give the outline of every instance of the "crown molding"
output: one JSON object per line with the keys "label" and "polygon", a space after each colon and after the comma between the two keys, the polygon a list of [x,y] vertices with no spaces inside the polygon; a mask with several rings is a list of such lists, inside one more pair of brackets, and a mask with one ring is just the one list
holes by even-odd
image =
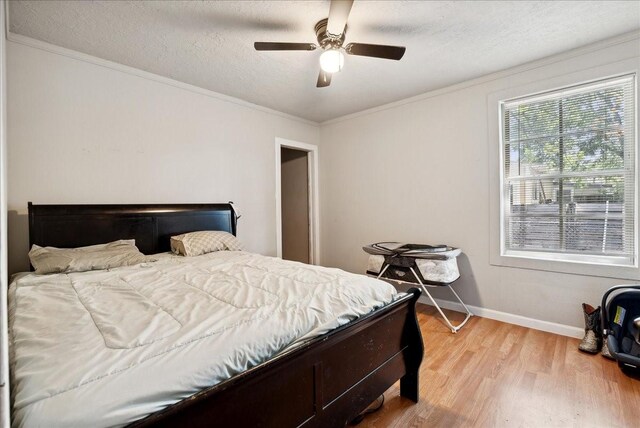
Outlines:
{"label": "crown molding", "polygon": [[111,61],[80,52],[58,46],[26,36],[10,32],[7,28],[6,37],[8,41],[62,56],[138,77],[184,90],[194,93],[262,112],[316,127],[319,127],[319,123],[243,100],[169,78]]}
{"label": "crown molding", "polygon": [[321,127],[360,117],[395,108],[464,89],[540,68],[556,63],[587,54],[595,52],[635,40],[640,42],[640,30],[627,33],[557,54],[533,61],[466,81],[430,91],[404,99],[321,122]]}
{"label": "crown molding", "polygon": [[246,101],[145,71],[58,46],[29,37],[10,32],[8,2],[5,3],[6,40],[63,56],[111,69],[213,98],[316,127],[321,127],[413,103],[514,75],[546,66],[631,41],[640,40],[640,31],[634,31],[610,38],[594,43],[503,70],[400,100],[349,114],[321,122],[316,122]]}

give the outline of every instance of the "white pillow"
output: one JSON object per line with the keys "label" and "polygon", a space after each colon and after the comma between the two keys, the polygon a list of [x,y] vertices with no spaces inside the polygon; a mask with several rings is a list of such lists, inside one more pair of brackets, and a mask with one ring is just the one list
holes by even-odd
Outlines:
{"label": "white pillow", "polygon": [[135,245],[135,240],[119,240],[110,243],[74,248],[41,247],[34,244],[29,252],[30,261],[37,274],[80,272],[85,271],[106,269],[137,264],[157,260],[141,253]]}
{"label": "white pillow", "polygon": [[174,253],[186,256],[196,256],[212,252],[224,250],[239,251],[243,249],[242,245],[235,236],[227,232],[221,231],[199,231],[179,235],[171,237],[171,248]]}

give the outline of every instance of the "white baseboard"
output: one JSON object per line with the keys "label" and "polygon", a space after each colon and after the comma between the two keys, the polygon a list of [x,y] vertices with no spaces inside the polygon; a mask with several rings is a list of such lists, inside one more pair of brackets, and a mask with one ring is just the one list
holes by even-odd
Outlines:
{"label": "white baseboard", "polygon": [[[577,327],[550,322],[526,317],[490,309],[467,305],[473,314],[482,317],[521,326],[565,336],[577,338],[581,339],[584,335],[584,330]],[[459,303],[440,299],[435,299],[440,307],[458,312],[464,312],[463,306]],[[426,296],[422,295],[417,302],[433,306],[432,302]]]}

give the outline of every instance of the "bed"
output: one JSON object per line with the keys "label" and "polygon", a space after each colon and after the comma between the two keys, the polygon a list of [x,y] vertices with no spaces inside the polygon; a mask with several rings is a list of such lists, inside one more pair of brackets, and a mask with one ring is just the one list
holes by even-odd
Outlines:
{"label": "bed", "polygon": [[[131,405],[143,408],[142,417],[127,415],[125,419],[110,419],[106,425],[159,426],[187,425],[192,426],[343,426],[399,379],[401,395],[418,402],[418,371],[423,351],[422,341],[415,314],[415,305],[420,291],[412,290],[408,294],[394,297],[393,301],[373,311],[364,311],[351,322],[322,326],[329,332],[319,331],[285,346],[268,359],[244,363],[246,368],[225,379],[214,376],[181,400],[159,398],[152,413],[142,400],[127,404],[127,409],[111,408],[109,415],[128,412]],[[138,247],[145,254],[166,253],[169,249],[169,237],[196,230],[220,230],[236,234],[236,218],[231,204],[127,205],[29,205],[30,243],[42,246],[77,247],[123,239],[135,239]],[[200,271],[213,271],[211,266],[225,266],[230,269],[248,269],[282,275],[335,275],[346,284],[341,293],[360,278],[340,271],[263,258],[249,253],[211,255],[198,258]],[[154,367],[164,373],[153,377],[161,386],[164,377],[182,380],[193,376],[187,369],[196,369],[203,358],[190,348],[195,341],[185,341],[186,345],[171,362]],[[117,273],[118,277],[133,281],[160,270],[180,275],[183,261],[164,254],[154,265],[129,267]],[[95,297],[96,288],[91,288],[94,280],[82,275],[58,275],[60,281],[73,281],[74,292]],[[130,312],[124,304],[105,307],[109,300],[93,299],[98,308],[90,314],[126,316]],[[98,402],[97,411],[110,400],[100,398],[100,389],[116,388],[109,377],[103,387],[91,389],[93,384],[76,397]],[[121,347],[137,348],[139,337],[128,337],[126,332],[103,337]],[[68,400],[55,406],[60,412],[95,411],[75,408],[84,404]],[[145,373],[141,367],[129,363],[130,353],[124,352],[120,364],[133,367],[132,373]],[[256,318],[254,330],[269,330],[269,321]],[[97,361],[94,367],[87,368],[87,377],[100,378]],[[237,330],[226,338],[242,338],[248,331],[243,324],[244,330]],[[66,363],[72,368],[60,371],[62,377],[78,366],[71,357]],[[150,343],[162,338],[162,329],[152,331]],[[59,322],[54,313],[50,323],[53,328],[67,328]],[[71,320],[77,320],[79,330],[88,327],[70,313]],[[213,366],[220,351],[216,348],[210,359]],[[196,307],[184,316],[195,318],[198,311]],[[225,319],[234,317],[234,313],[218,314]],[[25,360],[31,361],[43,357],[35,354]],[[27,378],[24,372],[13,374],[21,379]],[[114,272],[98,272],[99,275],[114,275]],[[151,317],[148,326],[158,324]],[[143,354],[153,346],[140,348]],[[61,283],[59,290],[71,288]],[[122,396],[130,392],[121,387]],[[66,297],[55,296],[61,303]],[[100,325],[101,320],[93,318],[94,323]],[[32,275],[25,280],[35,281]],[[324,294],[316,293],[320,300]],[[42,312],[41,317],[51,316]]]}

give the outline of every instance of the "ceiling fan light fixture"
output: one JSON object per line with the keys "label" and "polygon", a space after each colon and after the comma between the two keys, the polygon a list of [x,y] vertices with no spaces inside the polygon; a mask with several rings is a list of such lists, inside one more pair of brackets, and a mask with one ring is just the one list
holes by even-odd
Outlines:
{"label": "ceiling fan light fixture", "polygon": [[344,65],[344,54],[340,50],[336,49],[326,49],[320,56],[319,60],[321,69],[327,73],[335,73],[341,71]]}
{"label": "ceiling fan light fixture", "polygon": [[265,42],[254,42],[254,48],[258,51],[312,51],[318,48],[321,50],[319,58],[320,71],[316,84],[317,89],[330,86],[332,75],[341,71],[344,65],[345,55],[351,55],[374,58],[379,58],[399,61],[403,56],[407,48],[400,46],[383,45],[360,43],[349,43],[344,45],[348,24],[348,19],[354,0],[330,0],[329,16],[317,22],[314,28],[318,43]]}

